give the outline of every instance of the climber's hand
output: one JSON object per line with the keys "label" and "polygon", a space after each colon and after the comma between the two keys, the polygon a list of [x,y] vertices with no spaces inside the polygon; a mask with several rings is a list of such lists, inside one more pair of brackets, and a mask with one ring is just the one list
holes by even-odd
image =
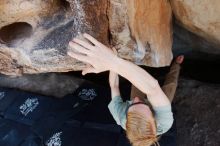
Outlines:
{"label": "climber's hand", "polygon": [[70,47],[74,49],[76,51],[68,51],[68,55],[78,60],[86,63],[89,64],[83,71],[82,74],[84,75],[88,73],[98,73],[109,70],[112,65],[114,65],[114,61],[117,57],[118,56],[114,54],[112,50],[101,43],[91,36],[87,34],[83,34],[83,37],[87,40],[83,40],[75,38],[69,43]]}

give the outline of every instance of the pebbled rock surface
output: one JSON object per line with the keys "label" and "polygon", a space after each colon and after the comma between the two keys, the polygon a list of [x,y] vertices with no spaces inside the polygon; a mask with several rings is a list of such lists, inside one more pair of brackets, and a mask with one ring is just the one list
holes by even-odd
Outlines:
{"label": "pebbled rock surface", "polygon": [[219,96],[220,92],[220,84],[213,84],[207,83],[185,78],[180,78],[179,83],[174,102],[174,104],[176,111],[177,136],[177,145],[180,146],[218,146],[220,142],[219,135],[220,137],[220,124],[219,126],[220,120],[219,116],[220,114],[220,100]]}

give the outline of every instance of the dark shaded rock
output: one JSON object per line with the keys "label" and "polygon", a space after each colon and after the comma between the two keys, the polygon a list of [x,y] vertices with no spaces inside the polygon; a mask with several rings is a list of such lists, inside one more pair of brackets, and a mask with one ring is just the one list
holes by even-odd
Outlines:
{"label": "dark shaded rock", "polygon": [[48,74],[28,75],[24,75],[20,77],[11,77],[4,75],[0,75],[0,85],[1,87],[14,88],[26,91],[44,95],[49,96],[60,98],[68,94],[70,94],[74,92],[79,86],[85,82],[85,80],[72,76],[55,73],[46,73]]}
{"label": "dark shaded rock", "polygon": [[[209,42],[205,39],[201,37],[197,36],[199,35],[194,34],[181,26],[175,20],[174,27],[174,32],[173,39],[174,37],[173,44],[173,51],[176,53],[183,53],[198,52],[198,54],[194,56],[195,58],[199,57],[199,52],[209,54],[216,55],[220,55],[220,51],[219,47],[217,47],[213,44]],[[205,57],[204,59],[206,59]]]}
{"label": "dark shaded rock", "polygon": [[220,142],[219,136],[220,134],[220,124],[219,126],[220,119],[218,118],[220,114],[220,97],[219,99],[220,91],[220,84],[210,84],[189,79],[183,79],[183,78],[179,80],[179,84],[174,102],[175,107],[177,112],[176,111],[177,131],[177,138],[178,146],[218,146]]}

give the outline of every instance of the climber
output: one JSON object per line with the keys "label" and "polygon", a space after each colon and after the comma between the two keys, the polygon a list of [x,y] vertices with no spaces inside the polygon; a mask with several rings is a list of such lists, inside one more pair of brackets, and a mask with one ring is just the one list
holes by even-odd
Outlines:
{"label": "climber", "polygon": [[[135,146],[141,146],[145,145],[147,146],[157,142],[158,136],[168,131],[172,125],[173,121],[173,114],[171,108],[171,102],[173,99],[177,85],[178,78],[180,69],[180,64],[183,62],[184,56],[178,56],[172,64],[170,71],[167,75],[164,85],[161,89],[158,82],[158,81],[143,69],[136,65],[130,62],[120,58],[115,54],[113,50],[107,47],[98,41],[88,34],[84,34],[83,36],[87,41],[75,38],[69,43],[70,46],[73,50],[68,51],[68,55],[78,60],[85,62],[88,65],[83,69],[82,74],[84,75],[88,73],[99,73],[105,71],[110,71],[109,78],[109,82],[111,89],[112,99],[108,107],[111,113],[117,124],[122,126],[126,131],[127,136],[131,143]],[[119,86],[119,79],[118,74],[127,79],[133,84],[131,94],[131,101],[123,102],[120,95]]]}

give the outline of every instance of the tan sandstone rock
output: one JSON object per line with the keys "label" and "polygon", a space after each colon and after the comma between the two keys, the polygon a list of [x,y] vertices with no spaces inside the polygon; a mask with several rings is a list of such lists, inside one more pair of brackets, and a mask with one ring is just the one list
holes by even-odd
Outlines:
{"label": "tan sandstone rock", "polygon": [[0,73],[11,75],[21,75],[25,73],[29,74],[51,72],[66,72],[70,71],[81,70],[86,65],[72,58],[67,55],[68,43],[71,39],[82,33],[86,32],[92,35],[106,45],[111,45],[115,46],[119,53],[120,57],[130,60],[138,64],[157,67],[169,65],[172,58],[172,54],[171,50],[172,42],[171,13],[170,5],[167,1],[161,0],[156,0],[152,1],[148,0],[70,0],[37,0],[33,1],[27,0],[4,0],[0,2]]}
{"label": "tan sandstone rock", "polygon": [[0,73],[11,75],[20,75],[24,73],[33,74],[33,73],[54,72],[66,72],[76,70],[80,70],[84,65],[84,64],[72,58],[67,55],[68,43],[72,38],[77,36],[80,33],[87,32],[94,36],[99,40],[108,45],[109,40],[108,37],[108,23],[106,11],[108,2],[105,0],[92,0],[88,1],[74,0],[64,1],[66,0],[38,0],[34,1],[24,0],[12,1],[8,0],[0,1]]}
{"label": "tan sandstone rock", "polygon": [[0,28],[9,24],[16,22],[25,22],[29,23],[33,26],[36,26],[41,17],[49,14],[52,13],[58,9],[61,2],[62,1],[56,0],[49,0],[45,1],[39,0],[30,1],[26,0],[1,0],[0,3]]}
{"label": "tan sandstone rock", "polygon": [[207,0],[171,0],[171,4],[173,12],[176,18],[181,25],[190,31],[204,38],[216,46],[220,47],[220,1],[218,0],[211,0],[213,1]]}
{"label": "tan sandstone rock", "polygon": [[156,67],[166,66],[169,65],[172,59],[172,54],[171,50],[172,46],[172,31],[171,22],[172,18],[171,9],[170,5],[168,1],[160,0],[153,0],[155,1],[147,0],[110,0],[109,13],[110,30],[112,35],[112,41],[118,50],[121,57],[128,59],[138,64]]}

